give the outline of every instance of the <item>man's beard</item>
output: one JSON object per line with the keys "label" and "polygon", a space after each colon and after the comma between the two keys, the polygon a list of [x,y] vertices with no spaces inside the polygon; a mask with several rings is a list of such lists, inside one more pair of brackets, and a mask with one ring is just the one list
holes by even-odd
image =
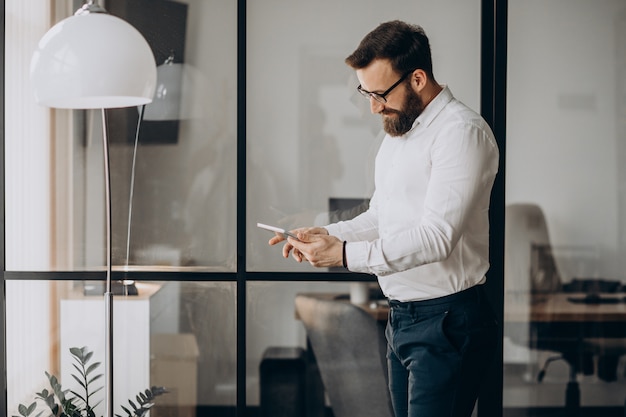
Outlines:
{"label": "man's beard", "polygon": [[394,137],[401,136],[406,133],[411,129],[416,118],[420,115],[424,108],[422,100],[416,92],[409,86],[406,90],[407,92],[406,98],[403,106],[403,110],[398,110],[387,108],[384,109],[382,113],[383,119],[383,128],[389,135]]}

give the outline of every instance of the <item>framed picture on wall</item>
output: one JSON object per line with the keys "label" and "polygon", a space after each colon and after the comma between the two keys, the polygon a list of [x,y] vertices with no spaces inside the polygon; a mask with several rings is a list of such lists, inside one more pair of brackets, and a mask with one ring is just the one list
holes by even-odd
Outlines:
{"label": "framed picture on wall", "polygon": [[[155,60],[157,66],[164,64],[168,58],[172,57],[174,63],[184,63],[185,44],[187,21],[188,5],[170,0],[106,0],[106,8],[109,13],[125,20],[135,27],[146,39],[154,54]],[[111,143],[134,143],[140,114],[138,108],[107,109],[108,126]],[[139,131],[139,143],[144,144],[174,144],[178,142],[179,119],[153,120],[143,119]],[[149,103],[144,112],[148,110]]]}

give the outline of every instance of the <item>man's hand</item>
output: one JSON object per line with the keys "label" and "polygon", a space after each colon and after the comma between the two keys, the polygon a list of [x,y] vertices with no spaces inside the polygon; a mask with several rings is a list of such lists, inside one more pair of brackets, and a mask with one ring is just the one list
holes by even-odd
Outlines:
{"label": "man's hand", "polygon": [[[311,252],[308,256],[300,250],[299,244],[302,244],[301,248],[309,251],[316,250],[316,246],[323,246],[322,242],[317,242],[317,245],[313,245],[315,242],[314,238],[325,238],[331,241],[337,239],[328,235],[328,231],[324,228],[320,227],[304,227],[291,230],[289,231],[298,237],[300,242],[294,239],[288,239],[283,247],[282,253],[285,258],[287,258],[291,252],[294,259],[299,262],[308,261],[314,266],[331,266],[329,265],[316,265],[317,261],[311,261],[310,255],[319,261],[318,256]],[[275,245],[287,239],[281,234],[278,233],[268,241],[269,245]],[[343,242],[339,241],[341,245],[339,255],[339,266],[342,265]]]}
{"label": "man's hand", "polygon": [[[343,265],[343,242],[334,236],[318,234],[313,234],[298,232],[298,240],[288,237],[288,244],[293,247],[293,256],[296,261],[301,262],[305,260],[315,267],[330,267]],[[283,248],[283,253],[285,256],[285,248]]]}

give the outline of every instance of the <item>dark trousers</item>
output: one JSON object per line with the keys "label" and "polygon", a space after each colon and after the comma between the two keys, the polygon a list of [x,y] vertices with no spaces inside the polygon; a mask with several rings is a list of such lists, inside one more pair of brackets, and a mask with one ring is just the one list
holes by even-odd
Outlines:
{"label": "dark trousers", "polygon": [[483,286],[476,286],[459,293],[431,300],[407,302],[390,301],[391,308],[386,330],[389,386],[395,417],[471,417],[481,383],[494,356],[497,343],[497,324],[495,316],[484,295]]}

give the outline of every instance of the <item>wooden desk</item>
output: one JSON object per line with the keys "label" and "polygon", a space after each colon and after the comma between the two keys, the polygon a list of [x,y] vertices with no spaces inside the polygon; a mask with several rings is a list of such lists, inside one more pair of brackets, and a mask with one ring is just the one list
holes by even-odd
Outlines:
{"label": "wooden desk", "polygon": [[[569,301],[569,297],[578,299],[586,295],[581,293],[554,293],[552,294],[509,294],[505,295],[504,312],[505,332],[509,328],[531,324],[536,327],[543,328],[550,327],[550,334],[556,338],[564,337],[587,338],[621,338],[626,337],[626,303],[622,302],[611,303],[589,304]],[[613,297],[620,301],[624,294],[603,294],[603,297]]]}
{"label": "wooden desk", "polygon": [[[505,298],[504,316],[506,322],[590,322],[594,323],[603,322],[626,322],[626,303],[622,302],[611,303],[589,304],[569,301],[569,298],[579,299],[586,295],[581,293],[556,293],[552,294],[508,294]],[[602,296],[619,300],[624,296],[619,294],[607,294]]]}
{"label": "wooden desk", "polygon": [[[504,312],[504,322],[508,324],[541,323],[560,323],[612,329],[612,331],[607,333],[607,337],[626,337],[626,302],[591,304],[569,302],[568,298],[579,298],[584,297],[584,293],[565,293],[539,294],[533,295],[525,293],[522,294],[509,294],[505,295]],[[389,310],[386,300],[373,300],[363,304],[355,304],[379,321],[387,321]],[[328,300],[337,300],[350,303],[348,294],[336,293],[306,293],[306,295]],[[623,298],[623,294],[606,294],[602,297],[608,297]]]}
{"label": "wooden desk", "polygon": [[[372,300],[362,304],[354,304],[365,311],[380,322],[386,322],[388,318],[389,310],[388,304],[386,300],[382,299],[383,300]],[[350,303],[350,299],[349,294],[339,293],[301,293],[304,295],[323,300],[332,300]],[[299,318],[296,311],[296,319],[300,319]]]}
{"label": "wooden desk", "polygon": [[[626,302],[591,304],[577,303],[569,301],[568,298],[579,298],[584,297],[585,293],[560,293],[531,295],[526,293],[520,294],[509,294],[505,295],[504,312],[505,321],[516,322],[539,322],[558,321],[562,322],[573,321],[578,322],[582,321],[593,322],[626,322]],[[389,309],[386,299],[380,300],[371,300],[364,304],[355,304],[379,320],[387,320]],[[342,293],[302,293],[306,295],[321,299],[349,302],[349,295]],[[603,297],[620,299],[626,295],[618,294],[604,294]]]}
{"label": "wooden desk", "polygon": [[[572,334],[572,330],[578,337],[626,337],[626,302],[591,304],[569,302],[568,298],[579,298],[584,297],[584,293],[565,293],[539,294],[533,295],[524,293],[522,294],[509,294],[505,295],[504,312],[504,318],[505,326],[512,325],[536,324],[557,325],[566,333]],[[383,322],[387,321],[389,310],[386,300],[373,300],[367,303],[357,305],[377,320]],[[349,295],[340,293],[306,293],[306,295],[322,299],[343,301],[349,303]],[[606,294],[602,297],[609,297],[622,298],[623,294]]]}

